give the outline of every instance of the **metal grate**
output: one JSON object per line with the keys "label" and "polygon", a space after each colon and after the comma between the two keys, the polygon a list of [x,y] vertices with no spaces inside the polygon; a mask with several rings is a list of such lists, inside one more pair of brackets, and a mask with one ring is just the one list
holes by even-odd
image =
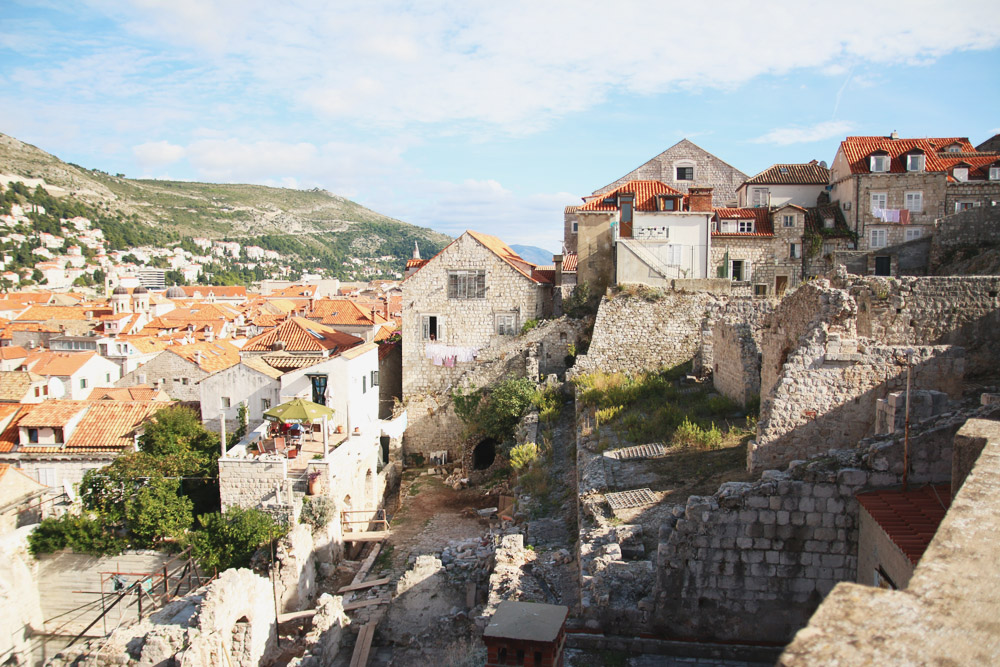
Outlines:
{"label": "metal grate", "polygon": [[608,457],[620,460],[625,460],[656,457],[664,455],[666,451],[666,447],[661,443],[651,443],[616,449],[608,452]]}
{"label": "metal grate", "polygon": [[650,488],[639,489],[612,493],[605,494],[605,498],[610,506],[612,510],[616,510],[642,506],[656,503],[656,498]]}

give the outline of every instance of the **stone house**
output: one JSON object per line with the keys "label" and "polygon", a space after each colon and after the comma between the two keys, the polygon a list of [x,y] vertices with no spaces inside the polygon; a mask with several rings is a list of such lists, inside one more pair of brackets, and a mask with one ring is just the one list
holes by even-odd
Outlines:
{"label": "stone house", "polygon": [[967,138],[902,139],[893,133],[889,136],[849,136],[841,143],[831,168],[831,199],[839,204],[858,235],[858,247],[866,251],[913,241],[933,232],[935,220],[964,207],[987,204],[1000,196],[1000,155],[993,153],[982,154],[974,149]]}
{"label": "stone house", "polygon": [[[578,279],[583,280],[581,265],[587,265],[590,273],[597,273],[613,267],[610,279],[597,275],[589,279],[598,285],[634,283],[662,286],[675,279],[707,278],[710,248],[711,189],[691,187],[688,196],[663,182],[652,180],[637,180],[628,182],[577,208],[575,214],[580,226],[586,228],[578,242]],[[613,259],[600,260],[597,256],[612,251]]]}
{"label": "stone house", "polygon": [[693,187],[712,189],[712,206],[731,206],[737,202],[736,189],[747,179],[746,175],[717,157],[686,139],[682,140],[622,177],[607,185],[594,191],[592,197],[597,197],[616,189],[629,181],[644,180],[653,180],[661,182],[685,194]]}
{"label": "stone house", "polygon": [[136,450],[143,423],[170,403],[161,401],[69,400],[50,400],[39,404],[18,406],[16,412],[0,412],[0,462],[15,466],[45,486],[55,488],[78,484],[87,470],[106,466],[122,453]]}
{"label": "stone house", "polygon": [[715,277],[729,278],[732,282],[749,286],[750,293],[760,296],[775,294],[778,288],[787,288],[792,276],[786,274],[785,285],[777,285],[775,280],[773,243],[775,238],[770,208],[716,208],[713,215],[711,265]]}
{"label": "stone house", "polygon": [[218,340],[213,342],[202,342],[183,345],[173,345],[159,353],[148,362],[122,377],[114,386],[119,387],[128,387],[138,385],[151,385],[155,388],[165,390],[172,399],[192,403],[198,403],[201,397],[198,382],[211,374],[240,362],[240,350],[228,340]]}
{"label": "stone house", "polygon": [[403,398],[413,394],[441,391],[451,387],[466,370],[475,366],[475,359],[480,352],[519,332],[526,321],[552,315],[552,275],[538,270],[537,266],[524,260],[498,237],[468,230],[431,259],[425,262],[403,282]]}
{"label": "stone house", "polygon": [[802,164],[776,164],[743,182],[737,189],[738,207],[775,207],[787,204],[792,204],[805,208],[815,206],[820,193],[824,192],[829,180],[829,170],[824,163],[814,161]]}

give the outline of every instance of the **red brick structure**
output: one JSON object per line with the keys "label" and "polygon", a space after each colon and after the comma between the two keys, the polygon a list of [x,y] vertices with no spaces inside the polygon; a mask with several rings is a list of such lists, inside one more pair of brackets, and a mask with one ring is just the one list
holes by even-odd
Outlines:
{"label": "red brick structure", "polygon": [[486,667],[497,667],[511,665],[530,667],[562,667],[565,641],[565,622],[569,612],[567,606],[524,602],[504,601],[498,607],[484,633],[483,638],[488,650]]}

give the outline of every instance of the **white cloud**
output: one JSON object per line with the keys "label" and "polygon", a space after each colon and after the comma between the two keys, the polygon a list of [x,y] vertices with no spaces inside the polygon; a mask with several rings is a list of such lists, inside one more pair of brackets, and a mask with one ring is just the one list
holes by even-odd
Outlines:
{"label": "white cloud", "polygon": [[810,127],[791,127],[774,129],[761,136],[751,140],[752,143],[786,145],[815,142],[843,136],[851,130],[851,124],[844,121],[827,121],[818,123]]}
{"label": "white cloud", "polygon": [[141,144],[133,147],[132,151],[140,167],[145,171],[158,169],[178,161],[184,158],[186,151],[183,147],[164,141],[157,141]]}

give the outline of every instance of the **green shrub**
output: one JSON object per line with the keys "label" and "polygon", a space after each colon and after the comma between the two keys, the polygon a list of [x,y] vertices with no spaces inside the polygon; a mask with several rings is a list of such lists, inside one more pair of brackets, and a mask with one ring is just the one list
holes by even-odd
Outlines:
{"label": "green shrub", "polygon": [[180,494],[180,481],[176,479],[168,479],[162,477],[152,479],[147,486],[142,487],[126,506],[126,518],[133,545],[138,548],[150,548],[166,538],[178,539],[182,537],[192,523],[192,503],[190,499]]}
{"label": "green shrub", "polygon": [[216,570],[220,571],[234,567],[247,567],[253,555],[259,548],[284,535],[287,531],[287,526],[276,522],[272,516],[260,510],[233,507],[222,513],[203,514],[197,518],[201,528],[192,534],[190,540],[194,555],[203,569],[207,572]]}
{"label": "green shrub", "polygon": [[532,395],[532,404],[539,410],[539,419],[544,423],[554,422],[558,417],[564,399],[564,395],[560,387],[548,386],[535,391]]}
{"label": "green shrub", "polygon": [[488,393],[483,390],[474,390],[467,395],[458,389],[452,395],[456,413],[472,432],[484,435],[502,443],[511,439],[518,422],[530,405],[535,391],[534,383],[526,378],[511,378],[499,382]]}
{"label": "green shrub", "polygon": [[51,553],[67,547],[75,552],[97,556],[118,554],[125,548],[126,544],[105,527],[102,522],[89,517],[78,516],[66,514],[58,518],[46,518],[28,536],[29,551],[36,556],[46,553]]}
{"label": "green shrub", "polygon": [[571,294],[563,303],[563,311],[572,318],[577,319],[583,318],[594,313],[596,309],[591,296],[591,290],[588,282],[584,281],[583,283],[578,284]]}
{"label": "green shrub", "polygon": [[537,444],[533,442],[526,442],[511,449],[509,457],[511,464],[515,471],[519,472],[531,464],[538,458],[539,452],[539,448]]}
{"label": "green shrub", "polygon": [[311,526],[313,530],[317,530],[326,526],[335,518],[335,508],[331,499],[325,496],[305,497],[300,517],[300,522]]}
{"label": "green shrub", "polygon": [[672,444],[680,446],[695,447],[705,449],[715,449],[721,446],[724,435],[720,429],[713,422],[710,428],[703,428],[686,417],[673,433]]}
{"label": "green shrub", "polygon": [[523,335],[536,328],[539,324],[539,320],[535,319],[530,319],[523,323],[520,333]]}

